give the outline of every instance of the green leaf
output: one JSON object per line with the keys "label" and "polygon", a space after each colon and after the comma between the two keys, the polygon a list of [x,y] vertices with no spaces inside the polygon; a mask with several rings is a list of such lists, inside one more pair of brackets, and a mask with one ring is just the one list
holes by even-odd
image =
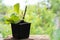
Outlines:
{"label": "green leaf", "polygon": [[14,5],[14,11],[15,13],[19,13],[19,6],[20,8],[19,3],[18,3]]}

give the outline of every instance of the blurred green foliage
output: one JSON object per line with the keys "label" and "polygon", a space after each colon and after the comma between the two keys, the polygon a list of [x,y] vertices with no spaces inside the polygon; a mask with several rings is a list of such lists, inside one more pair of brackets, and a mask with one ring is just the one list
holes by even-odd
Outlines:
{"label": "blurred green foliage", "polygon": [[54,33],[54,39],[52,40],[60,40],[60,29],[57,29]]}

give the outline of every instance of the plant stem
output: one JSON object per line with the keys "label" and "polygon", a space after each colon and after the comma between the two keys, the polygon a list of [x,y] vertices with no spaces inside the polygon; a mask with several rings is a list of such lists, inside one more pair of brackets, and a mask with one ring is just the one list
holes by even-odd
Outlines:
{"label": "plant stem", "polygon": [[26,5],[25,10],[23,17],[23,21],[25,19],[26,11],[27,11],[27,7]]}

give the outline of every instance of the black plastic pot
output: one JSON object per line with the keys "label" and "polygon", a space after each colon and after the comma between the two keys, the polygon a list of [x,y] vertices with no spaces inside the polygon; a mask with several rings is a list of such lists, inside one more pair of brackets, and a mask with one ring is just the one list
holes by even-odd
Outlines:
{"label": "black plastic pot", "polygon": [[30,27],[31,23],[25,22],[21,22],[17,24],[15,24],[11,23],[12,32],[13,38],[20,39],[25,39],[29,37],[30,29]]}

